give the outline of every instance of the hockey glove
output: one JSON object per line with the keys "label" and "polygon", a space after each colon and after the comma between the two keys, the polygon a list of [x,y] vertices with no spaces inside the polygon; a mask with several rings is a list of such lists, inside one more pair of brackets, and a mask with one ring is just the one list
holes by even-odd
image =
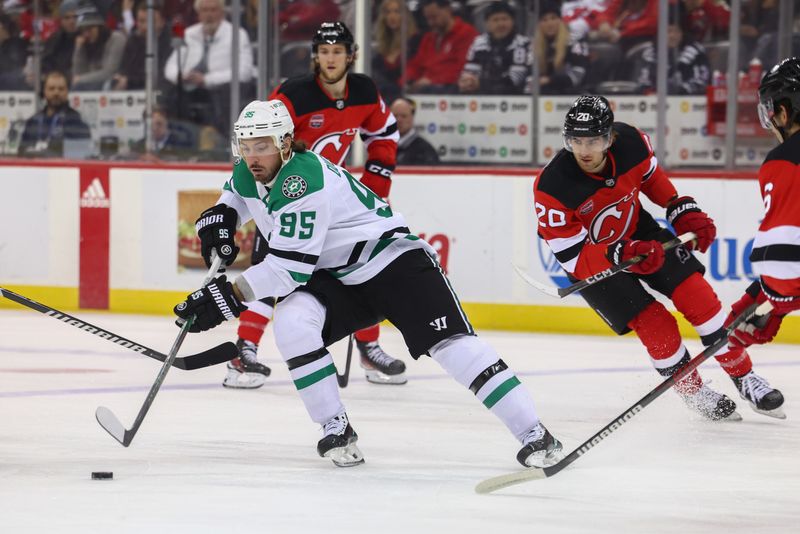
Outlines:
{"label": "hockey glove", "polygon": [[[763,344],[771,342],[777,333],[784,317],[774,310],[765,316],[754,316],[741,323],[729,336],[729,346],[746,348],[754,344]],[[745,295],[732,305],[732,310],[723,324],[727,326],[747,308],[754,303],[763,303],[767,297],[761,289],[759,282],[755,282],[747,288]]]}
{"label": "hockey glove", "polygon": [[384,199],[388,198],[391,185],[391,175],[393,168],[389,168],[374,160],[366,161],[364,172],[360,180],[362,184],[366,186],[379,196]]}
{"label": "hockey glove", "polygon": [[240,248],[236,246],[234,239],[238,217],[236,210],[224,204],[218,204],[204,211],[196,221],[196,230],[201,242],[201,253],[207,267],[211,267],[211,251],[216,248],[217,254],[223,259],[223,264],[227,266],[234,263]]}
{"label": "hockey glove", "polygon": [[622,240],[608,247],[606,255],[610,262],[616,266],[638,256],[645,256],[642,260],[630,266],[626,270],[633,273],[643,275],[651,274],[659,270],[663,265],[665,258],[665,252],[661,243],[657,241],[648,241],[634,240],[632,241]]}
{"label": "hockey glove", "polygon": [[668,222],[672,225],[678,235],[688,232],[693,232],[696,236],[695,241],[685,244],[690,249],[696,244],[696,249],[700,252],[705,253],[716,237],[716,228],[712,219],[704,212],[700,210],[695,200],[687,195],[674,200],[668,205],[666,214]]}
{"label": "hockey glove", "polygon": [[174,312],[179,318],[175,322],[180,327],[190,316],[197,316],[188,331],[195,333],[208,330],[217,326],[225,321],[238,317],[242,311],[247,309],[237,298],[234,293],[232,284],[226,280],[226,276],[222,275],[216,278],[206,286],[190,294],[185,301],[174,307]]}

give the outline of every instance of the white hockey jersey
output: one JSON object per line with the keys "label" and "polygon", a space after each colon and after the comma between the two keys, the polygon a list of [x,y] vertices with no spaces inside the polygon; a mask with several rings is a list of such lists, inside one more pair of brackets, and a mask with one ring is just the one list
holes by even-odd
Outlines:
{"label": "white hockey jersey", "polygon": [[436,255],[431,246],[410,232],[402,215],[393,212],[387,203],[353,177],[347,170],[310,151],[293,154],[280,171],[270,190],[256,181],[243,161],[237,163],[218,203],[223,203],[237,210],[242,225],[252,218],[264,236],[268,236],[269,252],[264,261],[246,270],[236,282],[247,302],[267,297],[283,297],[308,281],[315,270],[325,269],[348,286],[368,281],[400,255],[410,249],[423,248]]}

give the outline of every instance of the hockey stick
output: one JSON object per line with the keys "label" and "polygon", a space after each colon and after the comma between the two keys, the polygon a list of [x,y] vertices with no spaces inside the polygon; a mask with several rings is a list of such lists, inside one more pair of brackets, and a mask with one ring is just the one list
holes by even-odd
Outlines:
{"label": "hockey stick", "polygon": [[752,304],[733,320],[725,330],[725,335],[692,359],[687,364],[648,393],[633,405],[592,436],[554,465],[542,468],[531,468],[490,478],[478,483],[475,488],[476,493],[485,494],[530,480],[536,480],[554,476],[613,433],[639,413],[648,405],[708,359],[727,343],[728,337],[735,328],[753,315],[763,316],[773,308],[768,300],[760,305]]}
{"label": "hockey stick", "polygon": [[[196,317],[191,315],[183,324],[154,382],[149,391],[144,403],[140,409],[134,422],[130,429],[126,429],[110,409],[102,406],[97,408],[95,416],[98,422],[107,432],[125,447],[128,447],[136,434],[156,396],[190,328]],[[214,252],[212,264],[203,282],[202,286],[206,285],[212,280],[222,264],[222,258]]]}
{"label": "hockey stick", "polygon": [[[539,290],[551,296],[558,298],[562,298],[612,276],[643,260],[646,256],[641,255],[629,259],[623,262],[564,288],[557,288],[540,282],[532,277],[517,265],[513,265],[514,269],[521,278],[530,285]],[[687,232],[662,244],[663,249],[666,251],[671,250],[696,238],[695,234],[691,232]]]}
{"label": "hockey stick", "polygon": [[338,384],[340,388],[344,388],[348,385],[349,377],[350,367],[352,355],[354,339],[354,334],[350,334],[348,341],[348,346],[344,373],[340,374],[339,375],[338,371],[336,375]]}
{"label": "hockey stick", "polygon": [[[0,295],[12,301],[59,320],[67,324],[129,349],[135,352],[163,362],[167,359],[167,355],[142,345],[53,308],[23,296],[4,288],[0,287]],[[174,359],[173,366],[183,370],[193,370],[211,366],[231,360],[239,354],[233,342],[226,342],[203,352]]]}

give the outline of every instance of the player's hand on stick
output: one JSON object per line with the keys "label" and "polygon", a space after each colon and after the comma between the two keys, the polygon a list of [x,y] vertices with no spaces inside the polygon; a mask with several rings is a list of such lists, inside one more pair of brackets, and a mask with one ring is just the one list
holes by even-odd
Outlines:
{"label": "player's hand on stick", "polygon": [[226,276],[221,275],[202,288],[189,295],[186,300],[174,307],[174,313],[179,317],[175,322],[180,326],[192,316],[196,317],[189,330],[194,333],[209,330],[228,320],[238,317],[246,308],[237,297],[234,292],[232,283],[228,282]]}
{"label": "player's hand on stick", "polygon": [[666,215],[668,221],[679,235],[688,232],[692,232],[696,234],[696,239],[692,242],[686,244],[690,249],[694,247],[700,252],[705,252],[713,242],[716,236],[716,228],[712,219],[703,211],[698,206],[694,198],[687,196],[682,196],[674,200],[668,205]]}
{"label": "player's hand on stick", "polygon": [[618,265],[638,256],[644,256],[644,259],[626,269],[632,273],[645,275],[654,273],[662,267],[665,257],[665,252],[662,245],[659,241],[623,240],[607,247],[607,257],[612,264]]}
{"label": "player's hand on stick", "polygon": [[196,221],[196,230],[201,242],[201,253],[207,267],[211,267],[211,256],[212,250],[216,250],[218,255],[222,258],[224,266],[231,265],[236,259],[239,249],[234,240],[238,218],[236,210],[224,204],[218,204],[204,211]]}
{"label": "player's hand on stick", "polygon": [[[754,316],[741,323],[729,336],[729,345],[733,347],[746,348],[754,344],[764,344],[772,341],[779,330],[783,316],[773,312],[765,316]],[[732,310],[725,322],[725,328],[738,316],[752,304],[765,302],[766,298],[756,281],[739,300],[732,305]]]}

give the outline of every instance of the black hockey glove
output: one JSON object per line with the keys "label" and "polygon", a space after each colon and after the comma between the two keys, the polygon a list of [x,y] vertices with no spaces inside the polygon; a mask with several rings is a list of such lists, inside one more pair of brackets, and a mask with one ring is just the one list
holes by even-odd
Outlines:
{"label": "black hockey glove", "polygon": [[194,333],[208,330],[217,326],[223,322],[239,316],[246,308],[237,298],[234,293],[232,284],[228,282],[226,276],[222,275],[216,278],[206,286],[190,294],[185,301],[174,307],[174,312],[179,318],[175,322],[179,327],[191,316],[196,315],[196,318],[188,330]]}
{"label": "black hockey glove", "polygon": [[236,258],[240,248],[236,246],[234,239],[238,217],[236,210],[224,204],[218,204],[204,211],[196,221],[196,231],[201,241],[201,253],[207,267],[211,267],[211,255],[212,249],[216,249],[217,253],[222,259],[225,266],[232,264]]}

